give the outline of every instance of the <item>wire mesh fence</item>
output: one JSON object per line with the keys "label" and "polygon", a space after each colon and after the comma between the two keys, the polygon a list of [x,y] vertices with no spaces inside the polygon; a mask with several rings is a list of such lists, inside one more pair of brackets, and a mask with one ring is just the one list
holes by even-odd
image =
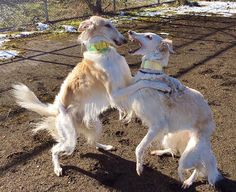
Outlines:
{"label": "wire mesh fence", "polygon": [[52,22],[60,21],[72,18],[76,18],[81,17],[87,15],[91,15],[95,13],[100,11],[105,14],[109,13],[113,13],[123,9],[126,9],[139,6],[145,6],[154,4],[159,2],[162,0],[149,0],[145,1],[141,0],[0,0],[0,31],[13,30],[18,30],[27,26],[33,25],[38,22]]}

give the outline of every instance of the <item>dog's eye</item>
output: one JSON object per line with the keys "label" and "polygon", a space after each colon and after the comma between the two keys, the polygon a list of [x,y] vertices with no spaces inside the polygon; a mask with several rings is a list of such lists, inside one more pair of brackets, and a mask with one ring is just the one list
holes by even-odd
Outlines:
{"label": "dog's eye", "polygon": [[105,27],[109,28],[113,27],[109,24],[106,24]]}
{"label": "dog's eye", "polygon": [[147,38],[150,40],[152,40],[152,36],[148,35],[146,35],[146,39]]}

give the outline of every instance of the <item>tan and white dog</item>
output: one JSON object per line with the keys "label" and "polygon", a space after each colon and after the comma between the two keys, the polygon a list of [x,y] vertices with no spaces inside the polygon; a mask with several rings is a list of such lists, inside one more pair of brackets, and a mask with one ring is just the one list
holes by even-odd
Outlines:
{"label": "tan and white dog", "polygon": [[[144,124],[148,126],[148,131],[146,135],[137,147],[135,151],[136,157],[136,169],[139,176],[143,170],[143,156],[146,149],[156,137],[156,136],[160,134],[175,133],[179,131],[188,131],[187,141],[179,161],[178,174],[181,181],[184,182],[183,186],[186,187],[190,186],[195,179],[198,172],[203,174],[208,177],[208,181],[212,186],[222,177],[217,168],[216,160],[211,148],[210,138],[214,130],[215,126],[210,108],[201,93],[193,89],[184,86],[176,79],[166,76],[162,70],[162,68],[168,64],[169,56],[172,51],[172,42],[153,33],[137,33],[129,30],[129,36],[131,40],[139,44],[139,48],[133,51],[131,49],[130,53],[136,55],[143,55],[141,68],[134,78],[137,83],[144,80],[157,84],[165,82],[171,88],[170,92],[166,93],[154,89],[148,88],[141,89],[129,95],[122,95],[128,101],[126,107],[127,113],[134,114],[140,118]],[[190,169],[195,169],[191,176],[186,181],[184,178],[183,172]]]}
{"label": "tan and white dog", "polygon": [[62,174],[62,169],[59,163],[59,154],[69,155],[73,152],[76,145],[78,134],[84,135],[87,139],[89,143],[105,150],[111,150],[113,146],[107,145],[103,145],[97,142],[101,132],[102,125],[98,117],[99,114],[112,105],[112,99],[109,93],[114,89],[127,86],[131,83],[132,79],[129,68],[124,58],[111,45],[120,45],[126,42],[123,36],[112,24],[109,20],[95,16],[81,23],[78,30],[82,32],[78,40],[85,45],[88,51],[84,52],[84,58],[69,74],[62,84],[59,92],[55,99],[54,103],[50,104],[43,104],[28,87],[22,84],[14,85],[13,93],[18,104],[23,107],[44,116],[43,120],[37,126],[34,132],[41,130],[47,130],[58,143],[52,149],[52,159],[54,167],[54,171],[58,176]]}
{"label": "tan and white dog", "polygon": [[129,87],[125,89],[125,94],[130,94],[142,87],[162,87],[159,85],[142,82],[131,85],[133,81],[129,67],[124,57],[120,55],[112,45],[120,45],[126,42],[123,36],[112,24],[109,20],[94,15],[90,19],[83,21],[79,27],[79,31],[82,32],[79,37],[79,41],[85,45],[87,50],[84,53],[84,58],[72,71],[65,79],[53,104],[43,104],[28,87],[22,84],[13,85],[13,93],[18,104],[22,107],[31,110],[45,117],[37,124],[34,132],[41,130],[47,130],[58,143],[52,149],[52,159],[54,167],[54,171],[58,176],[62,175],[62,169],[59,162],[59,154],[71,155],[74,150],[77,142],[78,133],[84,135],[87,139],[89,143],[105,150],[111,150],[113,147],[109,145],[105,145],[98,143],[99,137],[102,130],[102,125],[98,117],[99,114],[111,106],[116,107],[112,97],[113,94],[124,95],[123,89],[119,92],[120,88]]}

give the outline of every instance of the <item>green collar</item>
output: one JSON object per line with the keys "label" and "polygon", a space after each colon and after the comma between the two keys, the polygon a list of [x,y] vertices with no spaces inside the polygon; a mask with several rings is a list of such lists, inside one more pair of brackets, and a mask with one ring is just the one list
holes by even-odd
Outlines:
{"label": "green collar", "polygon": [[95,52],[104,52],[108,50],[110,45],[110,44],[104,41],[100,41],[100,42],[90,44],[88,48],[87,49],[88,51]]}
{"label": "green collar", "polygon": [[162,71],[163,69],[163,68],[160,62],[154,61],[146,60],[142,62],[141,67],[141,68],[145,69],[149,69],[153,70]]}

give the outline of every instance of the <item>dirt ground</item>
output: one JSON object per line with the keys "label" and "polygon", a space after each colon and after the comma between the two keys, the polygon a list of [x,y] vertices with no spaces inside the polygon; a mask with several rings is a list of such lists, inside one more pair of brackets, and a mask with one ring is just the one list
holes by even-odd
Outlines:
{"label": "dirt ground", "polygon": [[[81,50],[76,41],[77,34],[68,34],[66,35],[43,35],[19,40],[13,45],[22,51],[22,57],[0,63],[0,167],[0,192],[7,192],[34,192],[53,191],[57,192],[68,191],[129,191],[134,192],[138,191],[175,192],[182,191],[177,174],[178,158],[173,158],[169,156],[161,157],[152,156],[147,153],[145,159],[145,168],[142,176],[137,175],[135,169],[135,148],[141,140],[147,131],[147,127],[142,126],[140,122],[134,120],[127,125],[118,122],[118,115],[116,111],[109,111],[101,116],[104,127],[104,131],[101,141],[116,147],[117,151],[107,152],[99,151],[85,143],[84,138],[79,138],[75,152],[70,156],[61,158],[65,176],[57,177],[53,172],[50,149],[53,144],[52,140],[45,132],[33,136],[31,131],[34,123],[40,120],[38,115],[20,108],[15,104],[10,92],[11,83],[21,82],[29,86],[43,102],[52,102],[63,80],[75,64],[81,60]],[[216,129],[212,139],[212,147],[217,159],[218,167],[227,179],[219,184],[217,189],[210,187],[206,181],[197,181],[188,191],[236,191],[236,132],[235,128],[236,120],[236,88],[236,19],[226,18],[187,16],[156,19],[142,19],[121,25],[120,30],[128,30],[149,31],[158,33],[165,32],[171,34],[167,37],[173,40],[176,53],[172,55],[166,73],[178,78],[186,85],[202,92],[212,109],[216,123]],[[119,47],[118,51],[125,56],[134,75],[140,65],[140,57],[127,55],[128,48],[132,43]],[[152,144],[151,149],[158,148]]]}

